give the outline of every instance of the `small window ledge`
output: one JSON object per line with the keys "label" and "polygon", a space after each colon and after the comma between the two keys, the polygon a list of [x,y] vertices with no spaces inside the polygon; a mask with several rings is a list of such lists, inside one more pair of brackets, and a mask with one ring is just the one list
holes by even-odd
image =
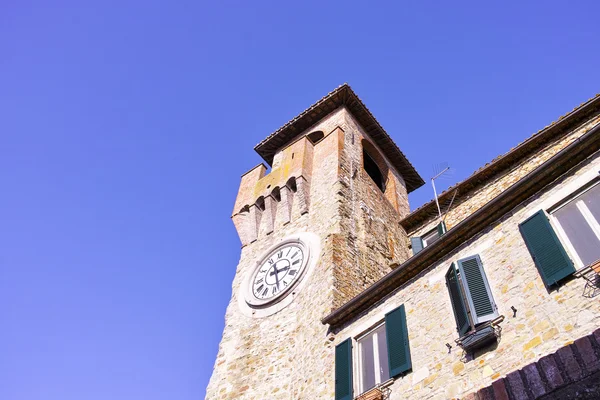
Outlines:
{"label": "small window ledge", "polygon": [[354,399],[356,400],[383,400],[388,399],[391,391],[390,387],[394,382],[396,378],[391,378],[379,384],[373,388],[361,394]]}
{"label": "small window ledge", "polygon": [[600,275],[600,259],[599,259],[585,267],[578,270],[574,273],[575,278],[576,277],[582,277],[586,278],[587,275],[591,273],[591,274],[595,274]]}
{"label": "small window ledge", "polygon": [[382,400],[384,399],[384,395],[380,385],[373,388],[363,393],[362,394],[355,398],[355,400]]}
{"label": "small window ledge", "polygon": [[588,298],[596,297],[600,292],[600,259],[596,261],[585,267],[580,269],[573,274],[574,277],[579,278],[583,278],[586,282],[584,289],[584,297],[590,297]]}
{"label": "small window ledge", "polygon": [[504,316],[500,316],[495,319],[477,327],[475,330],[469,332],[462,337],[456,340],[456,342],[466,353],[470,353],[488,345],[495,341],[500,337],[501,329],[499,325],[504,319]]}

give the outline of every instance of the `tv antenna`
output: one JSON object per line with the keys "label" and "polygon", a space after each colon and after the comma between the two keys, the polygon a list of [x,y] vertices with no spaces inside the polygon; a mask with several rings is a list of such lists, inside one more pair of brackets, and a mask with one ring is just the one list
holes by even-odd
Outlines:
{"label": "tv antenna", "polygon": [[437,166],[437,168],[434,168],[434,173],[435,175],[431,178],[432,188],[433,186],[434,195],[438,211],[439,219],[442,220],[442,215],[440,206],[436,189],[435,184],[435,180],[441,177],[450,171],[450,167],[446,164],[448,163],[444,163],[442,164]]}

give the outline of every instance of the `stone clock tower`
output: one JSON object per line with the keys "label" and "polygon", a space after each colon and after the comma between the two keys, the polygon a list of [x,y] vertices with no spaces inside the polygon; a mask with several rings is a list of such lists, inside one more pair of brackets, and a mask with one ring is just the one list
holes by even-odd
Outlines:
{"label": "stone clock tower", "polygon": [[226,314],[225,328],[207,393],[207,399],[332,399],[334,395],[334,334],[320,321],[323,317],[371,285],[391,270],[389,265],[400,264],[409,257],[409,239],[397,222],[409,213],[407,193],[425,183],[391,139],[348,85],[342,85],[258,144],[255,149],[271,167],[270,172],[262,163],[243,174],[232,217],[241,241],[241,255],[232,287],[232,295]]}

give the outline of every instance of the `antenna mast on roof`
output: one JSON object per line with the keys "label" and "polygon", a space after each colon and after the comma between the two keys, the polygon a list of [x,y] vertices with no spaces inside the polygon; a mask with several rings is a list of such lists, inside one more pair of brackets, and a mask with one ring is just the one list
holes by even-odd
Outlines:
{"label": "antenna mast on roof", "polygon": [[442,219],[442,215],[438,199],[438,197],[435,185],[435,180],[439,178],[451,169],[448,167],[446,163],[442,164],[444,165],[438,166],[442,168],[440,172],[438,172],[435,176],[431,178],[432,188],[433,186],[434,195],[438,211],[438,213],[440,220]]}

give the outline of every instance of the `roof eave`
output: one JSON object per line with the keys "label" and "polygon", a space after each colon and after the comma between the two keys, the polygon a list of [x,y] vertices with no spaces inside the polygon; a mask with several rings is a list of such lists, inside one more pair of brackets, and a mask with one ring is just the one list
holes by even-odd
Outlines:
{"label": "roof eave", "polygon": [[275,153],[287,143],[340,107],[345,106],[363,128],[382,150],[393,166],[404,178],[409,193],[422,186],[425,182],[384,129],[354,92],[349,85],[345,83],[324,97],[256,145],[254,150],[271,166]]}
{"label": "roof eave", "polygon": [[[565,131],[572,129],[594,113],[600,111],[600,94],[583,103],[557,121],[539,131],[503,155],[498,157],[490,163],[476,171],[466,179],[448,188],[437,197],[441,205],[450,203],[455,191],[458,191],[453,203],[457,204],[476,189],[515,163],[515,160],[528,156],[546,144]],[[413,232],[422,224],[438,213],[435,199],[432,200],[413,211],[400,222],[401,226],[408,232]]]}

